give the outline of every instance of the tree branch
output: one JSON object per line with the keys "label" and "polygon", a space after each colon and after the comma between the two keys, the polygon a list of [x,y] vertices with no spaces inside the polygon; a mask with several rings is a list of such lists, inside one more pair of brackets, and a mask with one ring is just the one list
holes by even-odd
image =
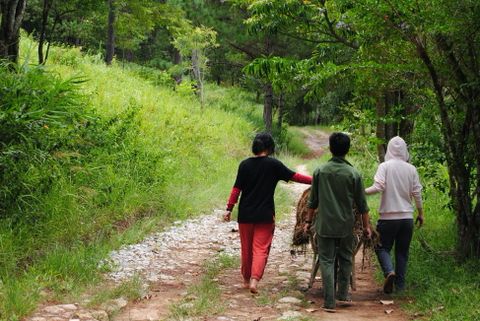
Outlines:
{"label": "tree branch", "polygon": [[258,53],[254,52],[247,48],[243,47],[240,46],[233,43],[234,42],[227,41],[229,45],[235,49],[240,51],[244,53],[252,59],[254,59],[260,56]]}
{"label": "tree branch", "polygon": [[[330,19],[328,15],[328,12],[326,8],[324,8],[323,14],[329,30],[331,36],[338,40],[338,42],[343,43],[343,44],[356,50],[359,49],[359,45],[357,43],[348,41],[347,39],[339,35],[335,30],[333,23]],[[325,7],[325,1],[320,1],[323,6]]]}

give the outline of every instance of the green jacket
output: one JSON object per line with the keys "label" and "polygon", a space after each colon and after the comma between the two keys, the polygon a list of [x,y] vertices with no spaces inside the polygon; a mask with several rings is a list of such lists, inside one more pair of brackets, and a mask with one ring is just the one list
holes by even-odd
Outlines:
{"label": "green jacket", "polygon": [[360,175],[356,169],[347,161],[343,158],[338,157],[334,157],[326,163],[320,166],[314,171],[312,184],[308,207],[314,209],[318,209],[315,221],[315,229],[319,237],[325,237],[340,238],[345,237],[352,233],[355,220],[353,210],[354,204],[360,213],[363,214],[369,211],[365,196],[363,183]]}

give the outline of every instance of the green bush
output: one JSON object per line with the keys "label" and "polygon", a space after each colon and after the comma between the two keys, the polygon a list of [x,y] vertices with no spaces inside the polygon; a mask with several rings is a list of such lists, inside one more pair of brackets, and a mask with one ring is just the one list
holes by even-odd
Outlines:
{"label": "green bush", "polygon": [[[157,86],[156,75],[149,75],[149,70],[131,65],[106,67],[97,57],[85,56],[77,49],[51,47],[51,58],[44,67],[25,67],[12,73],[3,66],[0,82],[0,199],[0,319],[16,320],[29,313],[40,299],[42,290],[48,289],[49,296],[43,299],[58,299],[79,291],[86,285],[95,283],[99,276],[98,264],[112,249],[129,242],[137,242],[146,234],[169,222],[210,211],[217,206],[223,207],[235,175],[239,159],[247,155],[252,125],[240,117],[211,106],[202,111],[196,97],[180,95],[169,86]],[[29,38],[23,38],[22,47],[32,51],[35,45]],[[234,104],[238,94],[232,91],[230,104]]]}
{"label": "green bush", "polygon": [[76,89],[85,81],[81,78],[70,78],[64,81],[57,75],[45,72],[41,67],[29,68],[12,71],[5,65],[0,65],[0,107],[0,181],[9,183],[0,185],[0,218],[13,218],[17,215],[23,216],[30,214],[38,200],[36,196],[40,193],[48,192],[52,181],[59,173],[58,165],[53,156],[57,152],[70,148],[78,138],[79,129],[91,118],[87,111],[85,100]]}

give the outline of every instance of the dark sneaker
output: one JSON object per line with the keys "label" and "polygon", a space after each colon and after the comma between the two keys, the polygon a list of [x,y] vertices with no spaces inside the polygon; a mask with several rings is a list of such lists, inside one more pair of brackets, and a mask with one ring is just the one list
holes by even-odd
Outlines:
{"label": "dark sneaker", "polygon": [[394,272],[390,272],[386,277],[384,282],[383,289],[384,293],[386,294],[390,294],[393,292],[393,288],[395,279],[395,274]]}

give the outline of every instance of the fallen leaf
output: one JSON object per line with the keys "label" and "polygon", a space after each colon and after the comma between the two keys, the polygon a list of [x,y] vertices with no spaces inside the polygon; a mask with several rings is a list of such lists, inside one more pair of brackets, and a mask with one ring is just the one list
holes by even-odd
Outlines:
{"label": "fallen leaf", "polygon": [[440,311],[444,309],[444,306],[439,306],[431,310],[435,312]]}
{"label": "fallen leaf", "polygon": [[318,309],[310,308],[305,310],[308,312],[311,313],[318,311]]}
{"label": "fallen leaf", "polygon": [[385,313],[388,315],[394,312],[394,310],[388,309],[389,310],[385,310]]}
{"label": "fallen leaf", "polygon": [[383,305],[393,305],[394,303],[394,301],[392,300],[380,300],[380,303]]}

